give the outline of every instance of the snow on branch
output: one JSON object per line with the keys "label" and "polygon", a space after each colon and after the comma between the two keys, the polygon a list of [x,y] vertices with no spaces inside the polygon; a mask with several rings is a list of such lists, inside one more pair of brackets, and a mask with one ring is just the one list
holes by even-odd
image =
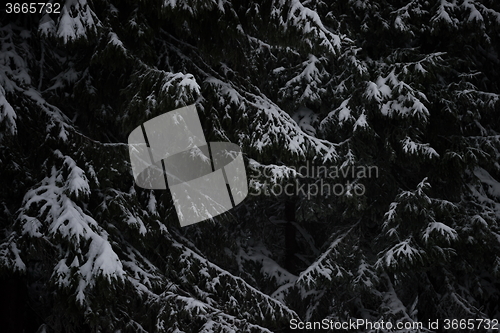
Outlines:
{"label": "snow on branch", "polygon": [[189,13],[192,16],[196,17],[200,12],[205,11],[211,10],[216,7],[221,13],[225,12],[224,6],[231,2],[224,0],[206,0],[196,1],[193,5],[193,2],[189,0],[164,0],[162,6],[171,10],[175,9],[185,11]]}
{"label": "snow on branch", "polygon": [[[341,36],[333,33],[323,25],[318,13],[306,7],[298,0],[274,0],[272,7],[272,16],[279,19],[280,24],[285,27],[285,29],[293,27],[302,33],[304,41],[309,44],[310,47],[313,47],[313,40],[315,39],[319,40],[319,46],[326,48],[330,53],[337,54],[341,46]],[[316,38],[309,39],[308,35],[310,34]]]}
{"label": "snow on branch", "polygon": [[341,126],[346,123],[354,123],[356,119],[354,117],[351,113],[354,112],[353,111],[349,104],[351,98],[347,98],[341,103],[339,107],[338,107],[332,111],[321,121],[320,126],[320,130],[325,133],[328,129],[328,126],[332,123],[337,123]]}
{"label": "snow on branch", "polygon": [[[12,135],[16,134],[17,130],[16,120],[17,116],[14,110],[6,98],[4,89],[0,84],[0,125],[3,125],[7,133]],[[2,137],[4,135],[0,133],[0,141]]]}
{"label": "snow on branch", "polygon": [[18,232],[11,232],[9,236],[4,239],[2,243],[0,243],[0,268],[6,268],[12,271],[25,272],[26,270],[26,265],[21,257],[21,252],[17,244]]}
{"label": "snow on branch", "polygon": [[489,172],[484,169],[479,167],[476,167],[473,172],[477,179],[482,183],[484,188],[486,189],[487,193],[494,197],[499,198],[500,198],[500,182],[491,176]]}
{"label": "snow on branch", "polygon": [[439,157],[439,155],[428,143],[424,144],[413,141],[410,137],[406,137],[405,139],[401,140],[402,146],[403,151],[408,154],[411,155],[421,156],[430,159]]}
{"label": "snow on branch", "polygon": [[456,231],[452,228],[448,226],[443,223],[434,221],[434,222],[429,223],[427,227],[424,231],[422,235],[422,239],[423,239],[425,243],[428,243],[431,238],[436,238],[443,239],[445,242],[450,243],[458,239],[458,235]]}
{"label": "snow on branch", "polygon": [[451,3],[446,0],[440,0],[436,12],[430,21],[433,23],[436,22],[442,22],[454,28],[457,28],[459,22],[457,18],[453,17],[450,16],[450,12],[451,13],[455,10],[457,10],[457,6],[455,2],[455,1]]}
{"label": "snow on branch", "polygon": [[[102,25],[99,21],[96,15],[90,8],[87,3],[87,0],[66,0],[65,4],[62,6],[61,13],[58,20],[56,30],[57,28],[56,35],[64,40],[65,43],[81,38],[85,38],[90,33],[96,33],[97,27]],[[47,33],[50,30],[43,30]]]}
{"label": "snow on branch", "polygon": [[192,74],[186,74],[178,72],[174,73],[150,67],[142,63],[133,75],[133,81],[127,87],[125,93],[131,98],[125,110],[125,118],[136,123],[150,118],[154,115],[160,114],[169,109],[192,104],[201,93],[200,87]]}
{"label": "snow on branch", "polygon": [[[119,259],[108,240],[108,234],[99,226],[97,222],[70,198],[67,193],[89,194],[89,186],[83,172],[70,157],[65,157],[63,169],[58,170],[53,166],[50,176],[44,178],[39,186],[27,192],[23,201],[23,207],[20,211],[18,219],[22,226],[22,234],[28,237],[41,238],[46,238],[55,244],[62,242],[69,244],[63,247],[69,250],[62,251],[63,257],[56,266],[52,275],[55,283],[62,287],[73,289],[77,302],[83,305],[86,301],[86,294],[95,284],[96,278],[100,276],[110,283],[115,280],[123,280],[125,272]],[[64,168],[70,168],[69,176],[65,176]],[[75,285],[69,281],[79,281]]]}
{"label": "snow on branch", "polygon": [[[377,102],[382,102],[382,97],[390,98],[392,96],[388,101],[382,104],[380,110],[382,114],[390,117],[399,116],[403,118],[413,117],[420,121],[427,122],[430,114],[427,108],[423,102],[428,102],[427,97],[421,92],[414,89],[409,85],[404,82],[399,80],[394,72],[392,72],[385,78],[378,77],[377,85],[371,85],[373,92],[371,94],[378,97]],[[390,82],[393,87],[390,93],[387,88],[386,82]]]}
{"label": "snow on branch", "polygon": [[423,264],[424,262],[425,251],[421,249],[416,245],[411,237],[402,241],[388,249],[383,252],[383,256],[376,261],[375,267],[380,268],[384,267],[393,270],[399,270],[404,268],[408,268],[417,264]]}
{"label": "snow on branch", "polygon": [[327,250],[322,253],[318,259],[305,270],[301,272],[296,283],[311,288],[315,286],[320,280],[326,280],[331,281],[335,279],[351,275],[351,273],[345,270],[336,260],[340,255],[341,247],[343,243],[349,235],[358,226],[356,224],[346,231],[338,235],[335,239],[329,246]]}
{"label": "snow on branch", "polygon": [[28,65],[24,58],[21,55],[22,49],[27,47],[25,40],[20,43],[13,38],[14,32],[10,25],[0,27],[0,39],[2,42],[0,45],[0,97],[6,94],[18,92],[31,84],[31,78],[29,74]]}
{"label": "snow on branch", "polygon": [[279,92],[281,96],[285,96],[296,100],[296,103],[317,102],[321,102],[321,95],[325,93],[326,89],[322,87],[322,82],[328,74],[320,62],[325,59],[319,59],[310,53],[308,59],[301,64],[302,69],[299,74],[294,77],[287,82],[284,87],[280,88]]}
{"label": "snow on branch", "polygon": [[249,92],[244,92],[231,84],[215,78],[209,77],[206,81],[215,91],[219,97],[219,103],[224,106],[226,101],[243,112],[243,118],[248,119],[251,125],[244,130],[249,132],[250,143],[240,142],[242,146],[249,144],[251,148],[256,149],[259,153],[268,149],[275,149],[277,142],[287,152],[291,154],[302,158],[307,156],[313,154],[324,161],[336,160],[338,156],[336,145],[326,140],[319,139],[304,132],[296,122],[284,111],[266,96]]}
{"label": "snow on branch", "polygon": [[[204,290],[197,290],[198,297],[206,299],[206,295],[210,295],[217,294],[220,300],[233,301],[226,296],[221,296],[231,290],[231,294],[235,301],[247,307],[252,309],[252,313],[246,312],[241,312],[240,316],[250,321],[257,320],[271,320],[275,321],[284,318],[298,318],[297,314],[282,303],[263,293],[250,285],[244,280],[219,267],[208,260],[182,244],[172,239],[173,247],[180,252],[177,256],[179,264],[182,268],[178,273],[185,282],[193,282],[193,279],[200,279],[204,282],[199,286]],[[202,303],[197,300],[190,300],[190,304],[197,305],[189,309],[200,311],[209,307],[207,300]],[[245,310],[240,306],[238,311]],[[219,304],[220,307],[225,304]],[[247,295],[251,295],[250,299]]]}
{"label": "snow on branch", "polygon": [[412,16],[415,17],[419,17],[424,15],[428,13],[427,10],[423,9],[422,2],[417,0],[410,1],[402,7],[392,12],[395,16],[394,23],[395,28],[401,31],[410,31],[412,28],[409,22]]}

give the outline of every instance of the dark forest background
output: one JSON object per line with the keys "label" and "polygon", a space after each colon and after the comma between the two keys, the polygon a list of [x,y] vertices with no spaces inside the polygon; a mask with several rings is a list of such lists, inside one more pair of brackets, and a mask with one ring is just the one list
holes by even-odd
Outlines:
{"label": "dark forest background", "polygon": [[[306,321],[364,319],[375,321],[410,322],[450,319],[500,319],[500,58],[500,4],[494,0],[372,0],[307,1],[289,0],[239,1],[215,0],[167,0],[161,1],[65,0],[59,14],[0,13],[0,327],[7,332],[286,332],[291,319]],[[128,155],[127,138],[132,129],[159,114],[195,103],[208,141],[229,141],[241,145],[249,178],[251,195],[235,209],[208,221],[180,228],[169,191],[145,190],[135,186]],[[297,180],[296,168],[305,165],[349,170],[353,168],[378,167],[378,177],[309,177],[308,183],[351,184],[341,195],[272,195],[264,186],[285,186]],[[357,196],[354,190],[362,186],[366,193]]]}

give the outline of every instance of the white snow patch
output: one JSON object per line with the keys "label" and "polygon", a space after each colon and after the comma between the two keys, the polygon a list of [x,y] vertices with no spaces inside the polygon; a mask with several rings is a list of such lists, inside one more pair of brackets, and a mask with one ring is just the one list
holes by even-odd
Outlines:
{"label": "white snow patch", "polygon": [[[17,116],[14,110],[6,98],[4,88],[0,85],[0,124],[4,124],[6,128],[7,132],[13,135],[17,132],[17,127],[16,122]],[[1,134],[0,137],[1,139]]]}
{"label": "white snow patch", "polygon": [[354,125],[353,132],[357,131],[358,127],[361,128],[366,128],[368,125],[366,118],[366,117],[365,113],[362,113],[357,120]]}
{"label": "white snow patch", "polygon": [[439,157],[439,154],[428,144],[422,144],[414,141],[409,137],[407,137],[403,140],[401,140],[403,152],[413,155],[419,155],[424,156],[430,159]]}
{"label": "white snow patch", "polygon": [[86,36],[88,32],[95,32],[100,23],[96,21],[97,17],[88,5],[86,0],[67,0],[62,8],[57,25],[57,36],[61,38],[66,42]]}
{"label": "white snow patch", "polygon": [[431,222],[427,227],[423,233],[422,237],[425,242],[428,242],[429,239],[433,233],[437,233],[449,243],[458,239],[458,235],[456,231],[452,228],[440,222]]}
{"label": "white snow patch", "polygon": [[478,167],[476,168],[475,168],[473,172],[474,174],[481,182],[482,183],[486,185],[487,191],[490,195],[500,198],[500,182],[499,182],[490,175],[485,169]]}

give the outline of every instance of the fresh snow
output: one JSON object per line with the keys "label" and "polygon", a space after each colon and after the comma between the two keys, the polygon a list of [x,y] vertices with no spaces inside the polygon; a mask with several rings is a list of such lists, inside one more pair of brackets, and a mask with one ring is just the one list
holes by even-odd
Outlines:
{"label": "fresh snow", "polygon": [[[66,42],[77,39],[82,37],[86,37],[88,33],[96,33],[97,26],[101,25],[95,14],[89,7],[86,0],[67,0],[61,9],[61,14],[57,23],[57,36],[61,38]],[[48,28],[44,27],[44,32],[48,32]]]}

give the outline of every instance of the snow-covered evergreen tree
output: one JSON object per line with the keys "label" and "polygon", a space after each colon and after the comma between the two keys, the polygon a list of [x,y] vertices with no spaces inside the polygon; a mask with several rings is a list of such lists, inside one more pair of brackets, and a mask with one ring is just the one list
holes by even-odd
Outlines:
{"label": "snow-covered evergreen tree", "polygon": [[[361,319],[408,322],[452,318],[500,318],[500,153],[499,88],[500,6],[493,0],[422,1],[344,0],[334,2],[286,0],[244,1],[160,1],[64,0],[59,14],[0,14],[0,291],[3,296],[15,284],[19,300],[13,317],[2,311],[10,331],[70,332],[283,332],[292,320]],[[249,179],[250,195],[240,206],[210,221],[180,228],[169,191],[144,190],[133,184],[126,137],[138,124],[175,108],[195,103],[208,141],[233,141],[243,148]],[[305,193],[299,185],[331,187],[348,184],[342,193]],[[324,171],[302,178],[302,167]],[[275,192],[279,186],[293,188],[293,195]],[[371,177],[351,170],[377,170]],[[328,175],[336,169],[338,177]]]}

